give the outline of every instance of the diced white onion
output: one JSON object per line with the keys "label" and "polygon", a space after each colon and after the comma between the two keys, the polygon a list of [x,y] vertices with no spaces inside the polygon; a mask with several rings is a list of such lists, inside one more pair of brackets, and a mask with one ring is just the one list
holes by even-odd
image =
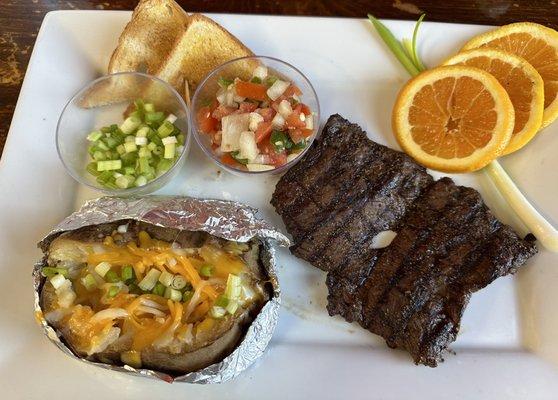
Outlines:
{"label": "diced white onion", "polygon": [[279,105],[277,110],[280,115],[284,118],[286,118],[293,112],[292,107],[289,101],[285,100],[282,100]]}
{"label": "diced white onion", "polygon": [[250,113],[245,113],[241,114],[234,114],[228,115],[222,118],[222,135],[220,149],[224,152],[229,152],[239,150],[239,141],[241,133],[249,130],[250,118]]}
{"label": "diced white onion", "polygon": [[224,104],[226,100],[226,90],[222,88],[217,92],[217,93],[216,97],[219,104]]}
{"label": "diced white onion", "polygon": [[128,228],[128,225],[126,224],[122,224],[124,225],[119,225],[117,229],[117,232],[123,234],[121,233],[126,233]]}
{"label": "diced white onion", "polygon": [[262,66],[258,66],[254,71],[252,76],[260,79],[263,80],[267,77],[268,73],[268,69],[266,67]]}
{"label": "diced white onion", "polygon": [[304,113],[300,113],[299,118],[303,123],[306,119],[306,117]]}
{"label": "diced white onion", "polygon": [[169,123],[175,124],[173,123],[177,120],[177,116],[173,115],[175,114],[170,113],[165,120],[166,121],[171,122]]}
{"label": "diced white onion", "polygon": [[239,158],[243,159],[252,160],[260,153],[255,140],[255,136],[254,132],[249,131],[245,131],[240,134],[239,141],[239,147],[240,151]]}
{"label": "diced white onion", "polygon": [[63,275],[59,274],[56,274],[50,278],[50,281],[52,285],[55,289],[59,289],[64,283],[66,280],[66,279]]}
{"label": "diced white onion", "polygon": [[237,103],[235,101],[235,92],[232,90],[227,90],[225,96],[225,98],[224,105],[230,107],[236,107]]}
{"label": "diced white onion", "polygon": [[269,155],[265,154],[260,154],[251,162],[254,164],[269,164],[271,161],[271,159]]}
{"label": "diced white onion", "polygon": [[90,320],[93,323],[95,323],[106,320],[111,320],[128,317],[129,313],[125,310],[121,308],[107,308],[96,313]]}
{"label": "diced white onion", "polygon": [[248,163],[250,164],[246,164],[247,169],[250,171],[256,172],[267,171],[275,169],[275,167],[271,165],[257,164],[252,164]]}
{"label": "diced white onion", "polygon": [[162,139],[162,141],[163,145],[174,144],[178,143],[177,138],[174,136],[169,136]]}
{"label": "diced white onion", "polygon": [[268,97],[273,101],[280,97],[290,85],[290,83],[285,81],[279,80],[278,78],[273,84],[267,91]]}
{"label": "diced white onion", "polygon": [[282,129],[285,123],[285,119],[281,114],[277,113],[272,120],[272,127],[276,129]]}
{"label": "diced white onion", "polygon": [[250,118],[249,129],[254,132],[257,130],[259,123],[264,121],[264,119],[260,114],[255,112],[251,112],[250,114]]}
{"label": "diced white onion", "polygon": [[309,115],[305,120],[306,125],[306,129],[311,129],[311,131],[314,127],[313,122],[313,115]]}

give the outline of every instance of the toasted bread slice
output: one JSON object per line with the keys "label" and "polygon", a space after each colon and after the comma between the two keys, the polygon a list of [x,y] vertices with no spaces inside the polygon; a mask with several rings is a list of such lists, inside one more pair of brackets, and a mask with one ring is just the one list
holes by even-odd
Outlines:
{"label": "toasted bread slice", "polygon": [[141,0],[133,12],[131,21],[126,26],[119,39],[118,45],[111,57],[108,68],[108,73],[131,71],[137,71],[155,74],[171,50],[177,39],[183,34],[188,18],[186,12],[173,0]]}
{"label": "toasted bread slice", "polygon": [[[197,86],[209,72],[218,66],[230,60],[242,57],[255,55],[251,51],[229,32],[211,19],[200,14],[193,14],[189,16],[185,31],[176,41],[169,55],[156,73],[158,77],[168,82],[180,92],[184,92],[184,80],[188,81],[190,93],[194,92]],[[240,67],[239,77],[250,73],[256,65],[254,61],[247,61],[245,65]]]}

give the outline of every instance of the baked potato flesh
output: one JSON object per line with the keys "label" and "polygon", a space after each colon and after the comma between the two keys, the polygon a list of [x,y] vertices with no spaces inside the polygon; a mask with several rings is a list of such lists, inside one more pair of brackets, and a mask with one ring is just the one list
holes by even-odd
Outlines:
{"label": "baked potato flesh", "polygon": [[162,228],[134,221],[123,221],[76,230],[60,235],[50,243],[47,253],[47,265],[42,272],[47,278],[41,292],[41,303],[46,319],[61,335],[70,348],[80,357],[111,364],[125,364],[179,374],[198,370],[221,360],[232,352],[243,336],[247,327],[269,297],[265,288],[266,276],[259,261],[259,245],[257,241],[239,243],[216,238],[204,233]]}

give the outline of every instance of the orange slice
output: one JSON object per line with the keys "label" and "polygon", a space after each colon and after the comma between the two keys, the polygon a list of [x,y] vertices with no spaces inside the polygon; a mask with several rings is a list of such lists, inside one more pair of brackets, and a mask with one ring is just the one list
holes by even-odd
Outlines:
{"label": "orange slice", "polygon": [[535,23],[522,22],[503,26],[497,29],[478,36],[469,41],[462,49],[467,50],[480,47],[496,48],[514,54],[523,58],[533,66],[540,74],[544,82],[545,109],[544,110],[542,127],[546,127],[558,117],[558,33],[554,30]]}
{"label": "orange slice", "polygon": [[493,75],[506,90],[514,107],[515,115],[515,122],[512,137],[503,154],[509,154],[521,148],[531,140],[541,127],[544,108],[544,86],[542,78],[535,68],[523,59],[510,53],[490,48],[481,48],[460,53],[445,61],[443,65],[463,65],[479,68]]}
{"label": "orange slice", "polygon": [[399,94],[393,111],[392,122],[395,136],[404,151],[426,167],[446,172],[467,172],[480,169],[502,154],[510,139],[514,128],[514,109],[507,93],[497,80],[490,74],[478,68],[462,66],[443,66],[426,71],[409,81]]}

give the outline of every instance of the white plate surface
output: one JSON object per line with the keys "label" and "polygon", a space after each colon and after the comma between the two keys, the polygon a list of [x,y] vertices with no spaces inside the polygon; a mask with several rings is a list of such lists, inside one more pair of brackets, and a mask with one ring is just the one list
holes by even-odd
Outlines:
{"label": "white plate surface", "polygon": [[[0,165],[0,386],[5,399],[71,398],[92,399],[184,399],[296,399],[300,398],[409,399],[555,399],[558,392],[558,289],[558,257],[542,250],[516,277],[504,277],[473,297],[463,319],[461,334],[451,347],[456,353],[435,369],[413,365],[407,353],[387,349],[382,339],[326,313],[325,274],[283,250],[279,251],[280,277],[284,295],[284,305],[277,330],[266,354],[256,365],[232,382],[216,386],[169,384],[112,373],[72,360],[50,344],[34,321],[32,309],[31,267],[40,256],[35,244],[55,224],[95,194],[77,185],[65,172],[56,155],[54,139],[56,121],[63,105],[78,89],[104,71],[121,30],[130,17],[129,12],[79,11],[49,12],[41,28],[26,75]],[[258,54],[278,57],[299,67],[313,83],[321,100],[322,124],[330,114],[338,113],[362,126],[375,141],[397,148],[390,131],[390,113],[396,94],[406,80],[406,72],[388,52],[366,20],[325,18],[212,15]],[[245,179],[220,173],[194,144],[189,160],[180,175],[159,193],[240,200],[260,209],[261,215],[284,229],[284,225],[268,203],[277,178]],[[553,221],[557,222],[558,123],[548,128],[520,152],[505,158],[502,163],[524,193]],[[427,65],[434,65],[459,49],[466,39],[489,28],[480,26],[426,23],[421,28],[420,50]],[[524,234],[524,228],[513,216],[482,173],[454,176],[456,182],[477,188],[498,217]],[[386,24],[399,36],[411,36],[413,22],[390,21]]]}

